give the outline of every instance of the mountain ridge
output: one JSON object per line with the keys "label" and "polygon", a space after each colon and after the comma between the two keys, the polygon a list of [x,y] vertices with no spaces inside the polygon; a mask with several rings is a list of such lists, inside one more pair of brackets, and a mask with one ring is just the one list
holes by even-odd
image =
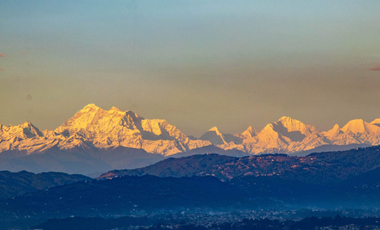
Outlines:
{"label": "mountain ridge", "polygon": [[44,217],[55,218],[76,215],[133,214],[155,211],[170,210],[175,212],[195,209],[212,210],[224,210],[272,208],[276,207],[301,209],[313,207],[332,208],[355,208],[366,207],[375,208],[379,205],[380,163],[380,146],[339,152],[315,153],[305,157],[292,157],[285,154],[272,154],[239,158],[210,154],[192,156],[178,159],[169,158],[155,165],[136,170],[131,174],[110,177],[110,179],[86,180],[42,190],[18,196],[13,199],[0,200],[0,212],[6,216],[22,216],[39,218]]}
{"label": "mountain ridge", "polygon": [[31,192],[35,192],[39,190],[42,190],[57,186],[85,180],[91,180],[91,178],[82,175],[76,174],[69,175],[69,174],[54,172],[48,172],[36,174],[26,171],[22,171],[14,173],[7,171],[0,171],[0,199],[10,198],[16,196],[22,195]]}
{"label": "mountain ridge", "polygon": [[123,111],[115,107],[108,110],[104,110],[94,104],[90,104],[79,110],[76,114],[54,130],[40,130],[29,122],[14,126],[10,125],[6,126],[0,124],[0,155],[5,152],[9,153],[13,151],[24,156],[41,154],[52,149],[73,152],[91,152],[101,151],[105,153],[119,147],[143,150],[147,153],[161,155],[165,157],[171,156],[202,153],[207,153],[202,150],[214,146],[228,154],[243,156],[272,153],[283,153],[290,154],[312,150],[322,146],[328,151],[328,146],[337,146],[360,145],[380,145],[380,118],[369,123],[360,119],[355,119],[348,122],[342,128],[336,125],[330,130],[321,132],[311,125],[305,124],[298,120],[285,116],[281,117],[278,121],[268,124],[259,132],[250,126],[240,134],[223,134],[217,127],[213,127],[198,139],[184,134],[176,127],[164,119],[146,119],[129,110]]}
{"label": "mountain ridge", "polygon": [[213,176],[223,181],[239,177],[253,176],[254,177],[276,177],[284,179],[302,181],[303,183],[324,184],[335,183],[372,170],[380,168],[380,146],[371,146],[373,147],[360,148],[344,151],[313,153],[306,156],[290,156],[286,154],[271,154],[240,157],[225,156],[216,154],[195,155],[181,158],[168,158],[157,163],[142,168],[125,170],[113,170],[100,176],[96,179],[110,179],[123,176],[140,176],[149,175],[163,177],[180,177],[203,176]]}

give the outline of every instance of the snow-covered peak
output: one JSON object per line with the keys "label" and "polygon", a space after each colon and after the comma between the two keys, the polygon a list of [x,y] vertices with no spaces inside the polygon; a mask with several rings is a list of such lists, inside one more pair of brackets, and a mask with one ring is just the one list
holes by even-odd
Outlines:
{"label": "snow-covered peak", "polygon": [[250,126],[241,134],[222,134],[216,126],[210,129],[198,139],[188,137],[173,125],[162,119],[146,119],[129,110],[123,111],[115,107],[108,110],[104,110],[94,104],[89,104],[79,111],[72,117],[54,131],[45,130],[41,132],[28,121],[16,126],[4,126],[0,124],[0,151],[12,149],[25,150],[29,153],[35,151],[39,151],[55,146],[61,149],[70,149],[80,146],[90,146],[101,149],[114,148],[119,146],[142,149],[150,153],[162,154],[166,156],[210,145],[211,143],[225,150],[237,150],[244,151],[248,154],[254,154],[276,152],[284,152],[289,153],[311,149],[326,144],[339,145],[370,143],[374,145],[380,145],[380,118],[368,123],[360,119],[348,122],[342,129],[336,124],[331,130],[320,133],[313,126],[305,124],[298,120],[285,116],[276,121],[265,126],[259,133]]}
{"label": "snow-covered peak", "polygon": [[10,126],[17,129],[29,129],[27,130],[33,129],[37,129],[31,122],[27,121],[25,121],[25,122],[19,125],[15,126]]}
{"label": "snow-covered peak", "polygon": [[87,105],[81,110],[86,111],[90,111],[88,110],[93,109],[97,110],[101,108],[97,106],[96,105],[92,103]]}
{"label": "snow-covered peak", "polygon": [[272,122],[271,124],[267,124],[259,133],[261,135],[271,135],[276,134],[277,137],[277,133],[278,132],[274,131],[274,127]]}
{"label": "snow-covered peak", "polygon": [[215,126],[211,128],[207,131],[210,132],[214,132],[220,134],[221,134],[217,127]]}
{"label": "snow-covered peak", "polygon": [[14,126],[10,125],[6,126],[1,126],[0,133],[0,140],[2,135],[6,140],[9,137],[31,138],[34,137],[42,137],[43,133],[36,127],[31,123],[27,121],[19,125]]}
{"label": "snow-covered peak", "polygon": [[20,125],[20,127],[27,128],[31,128],[33,126],[31,122],[27,121],[26,121]]}
{"label": "snow-covered peak", "polygon": [[356,119],[349,121],[342,129],[342,131],[347,132],[348,130],[352,132],[353,133],[362,133],[366,132],[365,127],[365,121],[364,121],[361,119]]}
{"label": "snow-covered peak", "polygon": [[251,127],[253,126],[249,126],[245,131],[241,133],[241,136],[248,137],[253,137],[257,135],[257,131],[253,128]]}
{"label": "snow-covered peak", "polygon": [[333,128],[327,132],[329,132],[338,133],[340,130],[340,126],[337,124],[335,124]]}
{"label": "snow-covered peak", "polygon": [[302,132],[306,129],[306,125],[298,120],[290,118],[291,117],[282,116],[278,121],[273,124],[276,125],[281,125],[286,128],[288,132],[296,131],[300,131]]}
{"label": "snow-covered peak", "polygon": [[63,134],[60,136],[79,138],[91,143],[98,148],[106,148],[120,146],[138,148],[142,148],[151,153],[159,153],[164,155],[168,155],[180,152],[187,148],[186,144],[190,141],[183,133],[174,126],[170,124],[164,119],[144,119],[133,112],[128,110],[124,112],[113,106],[110,110],[104,110],[98,107],[88,106],[79,111],[71,118],[54,131],[58,134]]}
{"label": "snow-covered peak", "polygon": [[134,111],[126,110],[128,111],[122,112],[126,115],[124,116],[128,116],[136,118],[144,119],[144,118],[139,116],[138,114],[133,112]]}
{"label": "snow-covered peak", "polygon": [[380,127],[373,124],[368,123],[361,119],[356,119],[349,121],[341,130],[344,132],[350,132],[354,134],[376,134],[380,133]]}
{"label": "snow-covered peak", "polygon": [[295,142],[300,142],[304,140],[304,138],[313,134],[318,134],[316,128],[310,125],[306,125],[298,120],[288,117],[284,116],[277,121],[273,123],[266,125],[263,130],[262,129],[258,135],[260,139],[268,139],[269,137],[277,141],[281,142],[286,139],[286,143]]}
{"label": "snow-covered peak", "polygon": [[207,140],[211,142],[213,144],[218,145],[225,144],[226,142],[224,139],[223,134],[219,131],[217,127],[213,127],[210,129],[200,137],[200,140]]}
{"label": "snow-covered peak", "polygon": [[378,118],[374,120],[369,124],[372,124],[380,127],[380,118]]}
{"label": "snow-covered peak", "polygon": [[295,120],[290,117],[286,116],[282,116],[278,121],[290,121]]}
{"label": "snow-covered peak", "polygon": [[55,130],[55,132],[60,133],[67,132],[65,133],[73,134],[80,131],[80,132],[91,133],[90,137],[91,136],[100,133],[104,134],[109,132],[115,129],[115,127],[122,126],[131,127],[135,127],[134,123],[137,116],[132,112],[124,112],[117,108],[113,107],[108,111],[102,109],[93,104],[89,104],[79,111],[72,117]]}
{"label": "snow-covered peak", "polygon": [[[168,124],[166,120],[156,119],[151,119],[149,120],[147,119],[142,121],[142,126],[143,130],[147,132],[152,133],[157,136],[161,136],[165,135],[165,129],[162,127],[166,124]],[[165,138],[168,138],[170,135],[166,133],[167,135],[166,134]]]}
{"label": "snow-covered peak", "polygon": [[109,112],[119,112],[123,113],[125,112],[120,109],[114,106],[110,108],[112,109],[109,110]]}
{"label": "snow-covered peak", "polygon": [[335,124],[333,128],[327,131],[321,133],[325,136],[329,138],[331,138],[335,137],[341,132],[340,127],[338,124]]}

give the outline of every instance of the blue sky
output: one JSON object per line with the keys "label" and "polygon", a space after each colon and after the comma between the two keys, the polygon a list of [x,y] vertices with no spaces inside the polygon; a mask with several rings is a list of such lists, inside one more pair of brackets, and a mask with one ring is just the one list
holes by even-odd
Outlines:
{"label": "blue sky", "polygon": [[314,125],[321,130],[330,129],[335,122],[341,125],[354,118],[362,118],[367,121],[380,117],[378,102],[380,95],[380,71],[369,71],[380,64],[380,1],[355,1],[173,1],[17,1],[3,0],[0,9],[0,63],[0,123],[16,125],[28,120],[42,129],[54,129],[87,104],[94,103],[105,109],[115,106],[123,110],[131,110],[146,118],[164,118],[187,134],[198,136],[213,126],[218,126],[223,133],[240,133],[250,125],[259,129],[285,115]]}

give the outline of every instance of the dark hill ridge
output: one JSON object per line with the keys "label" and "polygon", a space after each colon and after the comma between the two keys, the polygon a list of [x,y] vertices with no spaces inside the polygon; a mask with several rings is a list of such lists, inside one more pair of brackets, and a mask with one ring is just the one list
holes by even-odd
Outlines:
{"label": "dark hill ridge", "polygon": [[248,156],[248,154],[243,151],[235,149],[229,150],[225,150],[214,145],[207,145],[209,146],[205,146],[197,148],[183,152],[172,155],[169,157],[173,157],[176,158],[190,156],[199,154],[214,153],[221,155],[237,157]]}
{"label": "dark hill ridge", "polygon": [[380,167],[380,146],[359,148],[353,150],[323,153],[314,153],[303,157],[291,156],[284,154],[276,154],[260,155],[240,158],[223,156],[215,154],[197,155],[177,159],[170,158],[149,166],[138,169],[128,170],[114,170],[102,175],[97,179],[107,179],[127,175],[132,176],[153,175],[163,177],[169,177],[200,176],[211,175],[223,180],[229,180],[236,177],[245,176],[253,176],[257,177],[264,176],[275,176],[290,180],[297,180],[309,183],[335,183]]}
{"label": "dark hill ridge", "polygon": [[27,194],[14,199],[0,200],[0,217],[3,212],[12,212],[26,214],[47,215],[50,217],[58,217],[74,215],[80,215],[87,216],[111,213],[120,215],[128,213],[134,210],[151,210],[187,208],[209,207],[211,208],[228,207],[239,203],[246,194],[240,190],[226,183],[220,181],[214,177],[186,177],[180,178],[147,176],[137,177],[129,177],[115,178],[111,180],[91,180],[78,182],[63,186],[59,186],[49,189]]}
{"label": "dark hill ridge", "polygon": [[46,189],[57,186],[85,180],[91,180],[91,178],[81,175],[71,175],[63,173],[51,172],[36,174],[24,171],[14,173],[7,171],[0,171],[0,199],[8,198],[24,194],[30,192],[34,192],[40,190]]}
{"label": "dark hill ridge", "polygon": [[114,170],[100,176],[98,179],[108,179],[116,177],[128,175],[129,176],[135,176],[152,175],[162,177],[189,177],[197,175],[213,175],[205,172],[213,171],[213,168],[226,163],[235,161],[238,158],[233,157],[215,154],[207,154],[203,155],[195,155],[187,157],[177,158],[169,158],[152,165],[138,169],[132,170]]}
{"label": "dark hill ridge", "polygon": [[14,215],[29,216],[36,218],[46,218],[76,216],[129,215],[133,213],[169,210],[176,211],[193,209],[197,210],[236,210],[268,208],[283,208],[287,207],[302,208],[308,207],[327,208],[376,208],[379,204],[380,189],[377,189],[380,181],[378,174],[379,170],[375,170],[346,180],[332,184],[308,184],[301,181],[284,179],[276,176],[266,177],[259,177],[249,176],[232,178],[232,180],[223,182],[212,176],[174,178],[170,177],[142,176],[127,176],[105,180],[93,180],[83,181],[26,194],[12,199],[0,200],[0,217],[7,218],[14,218]]}
{"label": "dark hill ridge", "polygon": [[[324,208],[377,208],[380,204],[378,197],[380,196],[380,147],[371,147],[341,152],[323,153],[317,153],[304,157],[292,157],[282,154],[266,155],[238,158],[214,154],[198,155],[176,159],[171,158],[150,166],[136,170],[114,171],[107,177],[111,179],[81,181],[18,196],[13,199],[0,200],[0,218],[13,218],[20,216],[37,218],[67,217],[74,215],[88,216],[111,215],[127,215],[139,213],[146,213],[165,210],[178,211],[191,209],[196,210],[238,210],[268,208],[305,208],[309,207]],[[146,175],[150,173],[160,176]]]}

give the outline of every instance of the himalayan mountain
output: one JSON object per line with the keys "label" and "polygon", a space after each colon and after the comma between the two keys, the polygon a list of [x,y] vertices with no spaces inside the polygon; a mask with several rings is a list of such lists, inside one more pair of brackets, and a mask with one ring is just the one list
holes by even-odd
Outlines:
{"label": "himalayan mountain", "polygon": [[331,130],[320,132],[314,127],[285,116],[277,121],[267,125],[259,132],[250,126],[243,132],[239,134],[223,134],[214,126],[199,138],[185,135],[180,130],[163,119],[146,119],[131,111],[123,111],[114,107],[107,111],[100,108],[93,104],[89,104],[79,111],[71,118],[54,130],[40,130],[29,122],[14,126],[10,125],[6,126],[0,124],[0,169],[13,171],[26,170],[34,172],[51,171],[59,171],[73,173],[87,173],[103,172],[111,169],[134,168],[146,166],[159,161],[166,157],[177,157],[211,152],[225,155],[236,156],[254,155],[268,153],[275,153],[298,154],[322,151],[339,150],[380,144],[380,118],[368,123],[360,119],[352,120],[342,127],[335,125]]}

